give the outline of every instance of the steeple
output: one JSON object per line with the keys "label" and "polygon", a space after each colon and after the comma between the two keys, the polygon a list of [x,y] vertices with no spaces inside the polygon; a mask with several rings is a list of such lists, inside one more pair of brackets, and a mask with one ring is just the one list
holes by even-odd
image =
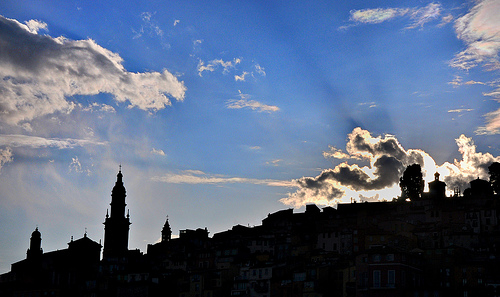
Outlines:
{"label": "steeple", "polygon": [[105,228],[104,248],[103,257],[106,258],[115,258],[124,256],[128,250],[128,238],[130,226],[130,220],[129,215],[125,216],[125,212],[126,202],[125,204],[126,191],[123,182],[123,175],[120,167],[115,184],[112,190],[111,206],[111,213],[109,217],[107,211],[104,224]]}
{"label": "steeple", "polygon": [[165,223],[161,232],[162,236],[161,242],[165,242],[170,241],[172,232],[169,224],[168,217],[168,215]]}
{"label": "steeple", "polygon": [[33,230],[30,240],[30,246],[28,250],[27,251],[27,258],[29,259],[38,257],[42,255],[43,251],[41,247],[41,234],[38,230],[37,226],[34,232]]}

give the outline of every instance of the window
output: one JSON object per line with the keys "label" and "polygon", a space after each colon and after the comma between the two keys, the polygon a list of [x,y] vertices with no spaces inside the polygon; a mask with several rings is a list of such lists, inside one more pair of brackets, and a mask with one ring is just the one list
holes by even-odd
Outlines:
{"label": "window", "polygon": [[394,261],[394,254],[387,254],[386,257],[386,261]]}
{"label": "window", "polygon": [[374,254],[373,257],[373,261],[376,262],[380,262],[381,258],[380,254]]}
{"label": "window", "polygon": [[395,270],[389,270],[388,273],[388,287],[394,287],[395,285],[395,279],[396,275],[395,274]]}
{"label": "window", "polygon": [[378,288],[381,286],[381,271],[379,270],[374,270],[373,273],[373,287]]}

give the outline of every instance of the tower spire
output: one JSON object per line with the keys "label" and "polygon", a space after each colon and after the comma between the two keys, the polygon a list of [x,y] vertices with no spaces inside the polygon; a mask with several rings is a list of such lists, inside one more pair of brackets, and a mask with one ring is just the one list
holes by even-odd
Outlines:
{"label": "tower spire", "polygon": [[161,232],[162,236],[162,237],[161,241],[164,242],[170,241],[172,232],[170,226],[168,218],[168,214],[167,217],[167,218],[165,223]]}
{"label": "tower spire", "polygon": [[125,204],[126,191],[123,182],[123,175],[121,171],[122,167],[120,163],[119,167],[119,171],[117,175],[117,179],[111,193],[111,208],[110,215],[106,214],[106,218],[104,223],[105,229],[104,249],[103,254],[104,258],[112,258],[124,256],[128,250],[128,240],[130,225],[130,221],[129,214],[125,215],[125,211],[126,203]]}

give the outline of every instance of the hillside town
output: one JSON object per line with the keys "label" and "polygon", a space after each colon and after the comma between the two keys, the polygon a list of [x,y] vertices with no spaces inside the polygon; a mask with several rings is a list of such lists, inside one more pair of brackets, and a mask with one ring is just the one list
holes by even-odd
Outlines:
{"label": "hillside town", "polygon": [[333,207],[319,207],[313,204],[307,205],[304,212],[297,213],[292,209],[286,209],[267,215],[259,226],[247,226],[237,225],[226,231],[211,235],[208,229],[182,230],[174,239],[168,216],[163,227],[157,225],[161,238],[161,242],[149,244],[145,252],[128,249],[128,239],[131,225],[125,202],[126,193],[121,169],[112,191],[111,210],[105,217],[105,233],[103,245],[91,239],[85,233],[82,238],[70,241],[67,248],[55,251],[44,252],[41,246],[42,230],[35,229],[31,236],[26,258],[12,264],[10,272],[0,275],[0,296],[166,296],[189,297],[240,296],[268,297],[273,296],[293,297],[360,296],[500,296],[500,230],[499,226],[500,194],[498,188],[498,162],[490,165],[490,180],[472,179],[469,188],[446,196],[446,185],[436,172],[434,181],[428,184],[429,192],[423,192],[423,180],[417,181],[416,193],[401,177],[402,196],[391,201],[341,203]]}

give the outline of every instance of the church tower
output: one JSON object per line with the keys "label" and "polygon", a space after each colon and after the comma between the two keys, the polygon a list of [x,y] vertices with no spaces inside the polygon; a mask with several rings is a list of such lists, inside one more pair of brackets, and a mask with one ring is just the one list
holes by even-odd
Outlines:
{"label": "church tower", "polygon": [[104,244],[103,258],[117,258],[125,256],[128,250],[128,240],[130,225],[129,213],[125,217],[125,212],[126,202],[125,204],[126,191],[122,180],[121,165],[120,168],[115,185],[112,190],[111,207],[111,215],[106,214],[106,218],[104,223],[105,227]]}
{"label": "church tower", "polygon": [[167,215],[167,219],[162,229],[161,234],[161,242],[166,242],[170,241],[172,232],[169,224],[168,217]]}
{"label": "church tower", "polygon": [[30,247],[27,251],[27,258],[30,259],[36,258],[42,255],[43,251],[41,247],[41,234],[38,230],[37,226],[35,230],[32,234],[30,240]]}

